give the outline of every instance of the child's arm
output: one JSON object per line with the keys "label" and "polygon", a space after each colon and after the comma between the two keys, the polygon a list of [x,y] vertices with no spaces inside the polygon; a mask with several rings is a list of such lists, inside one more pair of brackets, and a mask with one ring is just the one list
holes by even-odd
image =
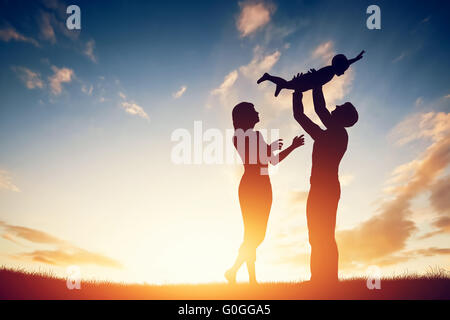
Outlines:
{"label": "child's arm", "polygon": [[363,55],[365,52],[364,50],[360,52],[355,58],[351,59],[348,60],[349,64],[350,65],[359,60],[362,59]]}
{"label": "child's arm", "polygon": [[299,123],[306,132],[315,140],[323,133],[323,130],[316,124],[304,114],[304,110],[302,102],[302,93],[296,90],[293,94],[293,112],[295,120]]}
{"label": "child's arm", "polygon": [[327,108],[326,109],[326,105],[322,89],[322,86],[319,86],[313,89],[313,98],[314,108],[316,113],[319,117],[323,124],[324,124],[328,129],[331,123],[331,115]]}

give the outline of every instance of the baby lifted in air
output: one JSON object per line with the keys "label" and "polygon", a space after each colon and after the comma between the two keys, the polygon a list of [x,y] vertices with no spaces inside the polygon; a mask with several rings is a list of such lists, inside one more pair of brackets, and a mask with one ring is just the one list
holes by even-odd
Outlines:
{"label": "baby lifted in air", "polygon": [[352,59],[348,60],[345,55],[339,54],[333,57],[331,65],[322,68],[317,71],[313,69],[305,74],[301,73],[294,76],[292,80],[288,81],[282,78],[265,73],[261,78],[257,80],[257,84],[267,80],[276,84],[275,96],[276,98],[282,89],[290,89],[302,92],[312,89],[319,86],[322,86],[330,81],[335,75],[340,76],[348,69],[351,64],[361,59],[365,51],[361,51],[358,56]]}

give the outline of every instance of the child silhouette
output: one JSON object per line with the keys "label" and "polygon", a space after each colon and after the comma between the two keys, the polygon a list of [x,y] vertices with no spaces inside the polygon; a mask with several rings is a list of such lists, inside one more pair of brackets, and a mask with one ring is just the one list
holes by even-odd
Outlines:
{"label": "child silhouette", "polygon": [[294,76],[292,80],[288,81],[280,77],[273,76],[265,72],[261,78],[257,80],[257,84],[267,80],[276,84],[275,96],[276,98],[282,89],[291,89],[299,92],[303,92],[328,83],[335,75],[340,76],[348,69],[351,64],[361,59],[365,51],[361,51],[355,58],[348,60],[345,55],[341,54],[335,55],[332,60],[332,64],[316,71],[312,69],[306,74],[301,73]]}

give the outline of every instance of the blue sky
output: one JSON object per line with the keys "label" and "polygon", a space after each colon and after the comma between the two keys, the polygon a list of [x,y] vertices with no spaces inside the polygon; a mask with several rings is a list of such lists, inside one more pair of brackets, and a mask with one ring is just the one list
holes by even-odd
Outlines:
{"label": "blue sky", "polygon": [[[88,274],[132,281],[216,281],[221,279],[221,266],[231,260],[241,238],[241,220],[235,192],[241,167],[226,165],[176,165],[171,162],[172,132],[178,128],[192,129],[194,120],[202,120],[205,128],[231,129],[231,108],[240,101],[252,101],[261,113],[260,128],[279,129],[286,141],[302,132],[292,120],[289,92],[273,99],[273,87],[268,84],[256,87],[256,75],[267,71],[288,78],[300,71],[325,66],[334,54],[343,53],[351,58],[364,49],[367,54],[342,77],[334,79],[324,91],[329,107],[350,100],[360,111],[360,123],[350,130],[349,150],[341,165],[341,175],[348,179],[340,206],[338,229],[358,231],[359,227],[382,212],[383,203],[397,196],[384,191],[405,164],[421,163],[439,140],[448,117],[450,95],[448,24],[449,4],[441,1],[409,2],[377,1],[381,11],[381,30],[366,29],[366,8],[373,2],[355,1],[204,1],[200,2],[100,1],[72,1],[81,8],[81,31],[70,31],[65,28],[65,2],[57,0],[38,1],[1,1],[0,20],[0,173],[0,220],[5,222],[4,235],[15,231],[7,226],[18,225],[46,232],[73,244],[116,259],[125,265],[124,270],[89,269]],[[291,204],[291,195],[308,189],[311,143],[307,138],[305,147],[284,162],[273,180],[275,201],[266,242],[261,250],[268,279],[277,279],[276,274],[287,274],[289,279],[307,275],[307,267],[303,263],[278,262],[277,255],[304,255],[307,250],[303,203]],[[420,271],[430,264],[449,266],[448,254],[436,254],[419,263],[416,258],[425,247],[447,249],[448,235],[444,232],[422,241],[419,236],[433,230],[433,220],[447,214],[435,209],[428,198],[448,170],[447,165],[425,189],[413,194],[409,218],[417,227],[419,235],[405,234],[394,249],[390,248],[377,257],[354,256],[348,275],[373,262],[393,272],[395,266]],[[195,276],[176,272],[176,257],[186,250],[175,238],[185,239],[200,259],[204,238],[200,236],[204,227],[221,256],[206,270],[192,266]],[[2,262],[9,265],[24,264],[31,268],[38,262],[16,258],[22,248],[9,240],[0,240]],[[290,246],[286,253],[277,247],[280,234],[289,234],[284,246]],[[245,8],[255,7],[256,15],[242,22]],[[161,262],[139,258],[147,250]],[[385,264],[387,257],[395,257],[404,264]],[[112,240],[118,232],[124,232],[126,241]],[[213,93],[231,76],[222,93]],[[305,98],[307,111],[311,112],[310,96]],[[409,143],[402,143],[405,135],[414,137]],[[419,172],[410,164],[410,177]],[[166,248],[155,246],[158,241],[168,244]],[[191,230],[179,229],[182,224],[191,226]],[[151,277],[144,273],[145,267],[152,270]],[[400,216],[398,226],[407,218]],[[184,87],[178,98],[174,94]],[[57,268],[61,264],[44,265]]]}

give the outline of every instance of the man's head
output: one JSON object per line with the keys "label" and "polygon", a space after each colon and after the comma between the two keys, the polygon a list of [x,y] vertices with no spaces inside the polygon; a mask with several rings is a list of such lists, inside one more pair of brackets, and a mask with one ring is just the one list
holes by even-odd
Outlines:
{"label": "man's head", "polygon": [[337,105],[335,111],[334,109],[331,113],[333,121],[337,124],[344,127],[350,127],[354,125],[358,120],[359,116],[357,111],[353,104],[349,102],[347,102],[341,105]]}
{"label": "man's head", "polygon": [[343,74],[348,69],[350,64],[348,60],[345,55],[341,54],[338,54],[334,56],[332,60],[332,65],[335,71],[335,74],[339,76]]}

